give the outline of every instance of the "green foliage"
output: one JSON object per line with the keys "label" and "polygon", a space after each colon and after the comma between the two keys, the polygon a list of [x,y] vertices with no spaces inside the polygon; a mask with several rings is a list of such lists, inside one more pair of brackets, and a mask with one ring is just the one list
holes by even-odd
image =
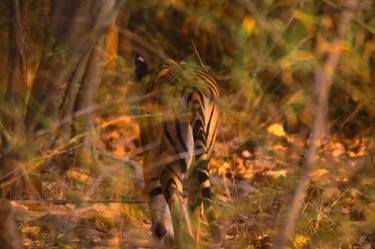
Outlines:
{"label": "green foliage", "polygon": [[[275,120],[285,119],[288,123],[292,119],[308,124],[309,120],[302,111],[312,104],[305,101],[299,102],[300,106],[296,110],[293,102],[284,102],[282,109],[270,107],[299,94],[301,99],[310,99],[315,70],[322,65],[325,54],[335,48],[333,44],[338,23],[337,17],[341,7],[339,3],[329,1],[318,3],[314,1],[236,1],[232,2],[220,1],[212,1],[204,3],[197,1],[155,1],[149,0],[136,5],[132,3],[128,6],[137,10],[129,20],[129,26],[134,32],[144,35],[157,47],[173,58],[184,58],[188,56],[196,56],[192,43],[196,45],[197,50],[204,63],[217,72],[219,79],[223,77],[223,88],[227,93],[234,92],[231,96],[242,103],[246,99],[246,108],[252,117],[254,112],[261,116],[256,119],[263,123],[271,111]],[[335,87],[331,97],[330,116],[333,121],[332,127],[336,130],[340,126],[350,127],[348,132],[361,132],[361,128],[374,120],[373,99],[374,90],[369,88],[374,76],[373,60],[374,54],[373,30],[374,28],[373,7],[368,0],[361,4],[364,11],[355,13],[350,33],[342,51],[342,60],[333,83]],[[352,114],[361,116],[361,118],[352,118],[349,123],[344,120]],[[351,106],[346,104],[352,102]]]}

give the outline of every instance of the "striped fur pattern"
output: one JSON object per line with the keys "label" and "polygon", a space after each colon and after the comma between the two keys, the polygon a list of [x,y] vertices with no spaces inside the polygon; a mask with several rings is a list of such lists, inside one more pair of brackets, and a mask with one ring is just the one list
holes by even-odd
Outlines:
{"label": "striped fur pattern", "polygon": [[[218,110],[216,103],[219,97],[218,87],[214,79],[202,70],[186,68],[169,59],[162,67],[156,76],[151,76],[143,80],[143,88],[145,93],[151,96],[148,100],[143,102],[142,109],[145,117],[140,121],[142,144],[151,148],[144,153],[144,175],[146,186],[146,190],[149,196],[152,221],[152,230],[155,247],[169,248],[174,245],[180,248],[197,248],[199,241],[199,229],[201,209],[202,207],[209,225],[210,232],[215,242],[221,242],[221,236],[212,207],[212,194],[209,181],[208,166],[218,127]],[[147,68],[142,58],[135,58],[137,79],[141,79],[145,76],[137,73],[137,68]],[[184,189],[188,189],[188,208],[186,208],[183,194]],[[139,69],[138,71],[146,74],[144,70]]]}

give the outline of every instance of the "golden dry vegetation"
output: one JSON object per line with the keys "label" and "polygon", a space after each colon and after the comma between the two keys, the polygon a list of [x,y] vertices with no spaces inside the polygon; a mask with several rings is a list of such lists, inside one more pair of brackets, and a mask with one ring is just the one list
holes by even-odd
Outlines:
{"label": "golden dry vegetation", "polygon": [[[12,0],[0,2],[0,13],[10,13],[0,17],[0,133],[0,183],[3,199],[10,202],[11,215],[0,214],[0,234],[14,215],[25,248],[149,248],[151,235],[147,195],[143,192],[142,153],[147,148],[141,147],[138,123],[140,103],[148,97],[139,93],[133,76],[132,53],[141,53],[155,68],[167,57],[204,65],[218,81],[221,94],[219,130],[210,169],[218,221],[225,235],[224,248],[253,249],[277,248],[284,233],[287,241],[284,248],[299,249],[315,248],[370,249],[375,247],[375,141],[374,137],[375,107],[375,8],[372,1],[311,0],[223,1],[168,0],[126,1],[109,0],[100,8],[91,1],[67,1],[76,12],[66,12],[64,3],[56,4],[60,11],[53,12],[53,0]],[[19,2],[23,44],[15,42],[19,36],[13,4]],[[100,19],[90,12],[82,11],[87,4],[104,15],[111,2],[116,4],[106,18]],[[212,248],[204,221],[203,227],[203,248]],[[19,49],[24,49],[24,61],[17,59]],[[15,90],[10,86],[21,82],[26,83]],[[290,214],[294,206],[298,215]],[[285,232],[291,223],[291,232]]]}

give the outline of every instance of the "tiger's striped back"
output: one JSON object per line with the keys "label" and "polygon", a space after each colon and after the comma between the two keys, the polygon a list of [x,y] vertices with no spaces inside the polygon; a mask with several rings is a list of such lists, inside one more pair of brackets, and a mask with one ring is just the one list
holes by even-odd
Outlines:
{"label": "tiger's striped back", "polygon": [[[161,68],[157,75],[145,81],[143,87],[145,93],[152,97],[142,103],[143,112],[145,117],[140,122],[142,141],[143,145],[151,148],[145,152],[144,161],[144,176],[146,184],[146,190],[150,198],[150,204],[152,220],[152,230],[155,240],[165,246],[174,242],[181,248],[195,248],[199,234],[199,217],[200,209],[203,205],[208,220],[210,229],[217,242],[222,238],[212,209],[212,195],[209,182],[208,165],[216,137],[218,122],[218,110],[216,104],[219,97],[218,87],[214,79],[208,74],[200,69],[182,66],[172,60],[168,60]],[[183,199],[184,183],[188,182],[188,191],[189,213]],[[189,179],[183,180],[189,171]]]}

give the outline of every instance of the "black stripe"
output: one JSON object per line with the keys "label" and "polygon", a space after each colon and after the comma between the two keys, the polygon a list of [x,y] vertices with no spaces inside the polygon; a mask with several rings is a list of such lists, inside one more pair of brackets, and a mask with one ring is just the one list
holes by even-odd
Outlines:
{"label": "black stripe", "polygon": [[213,87],[209,84],[208,83],[208,88],[214,98],[215,97],[219,94],[217,94],[217,89]]}
{"label": "black stripe", "polygon": [[192,99],[193,93],[190,93],[188,97],[187,98],[187,103],[190,103]]}
{"label": "black stripe", "polygon": [[170,77],[168,77],[168,78],[164,83],[168,84],[171,83],[175,83],[182,77],[179,77],[180,75],[173,71],[170,72]]}
{"label": "black stripe", "polygon": [[195,138],[198,134],[200,129],[204,132],[204,124],[202,119],[200,119],[194,122],[196,123],[193,126],[193,132],[194,140]]}
{"label": "black stripe", "polygon": [[172,166],[174,165],[168,164],[167,164],[163,171],[162,175],[162,179],[163,178],[167,177],[163,175],[167,173],[168,170],[170,174],[176,177],[177,177],[177,178],[181,183],[182,181],[182,180],[179,174],[174,169],[176,168]]}
{"label": "black stripe", "polygon": [[180,167],[181,173],[186,173],[188,166],[186,160],[187,159],[180,159],[179,158],[178,163]]}
{"label": "black stripe", "polygon": [[[198,121],[199,120],[201,121],[203,128],[205,123],[205,118],[204,118],[205,116],[203,112],[203,109],[202,108],[198,108]],[[193,110],[195,111],[194,114],[196,114],[197,112],[197,110]]]}
{"label": "black stripe", "polygon": [[217,83],[212,76],[205,72],[202,72],[201,70],[200,74],[210,85],[211,87],[212,85],[213,90],[214,88],[217,93],[218,93],[217,84]]}
{"label": "black stripe", "polygon": [[200,141],[204,144],[206,144],[206,135],[204,131],[200,132],[195,138],[195,141]]}
{"label": "black stripe", "polygon": [[202,147],[202,148],[206,148],[205,138],[205,134],[204,133],[200,133],[196,140],[195,141],[195,146],[196,144],[195,148]]}
{"label": "black stripe", "polygon": [[191,212],[192,214],[194,210],[201,205],[202,201],[200,198],[196,198],[198,199],[194,202],[193,203],[189,203],[189,209]]}
{"label": "black stripe", "polygon": [[[170,68],[167,67],[169,66],[163,65],[158,73],[157,78],[155,78],[159,81],[164,78],[170,76],[171,70]],[[169,71],[167,72],[162,76],[159,74],[164,70],[166,69]]]}
{"label": "black stripe", "polygon": [[217,83],[213,80],[213,78],[206,73],[202,72],[197,72],[198,77],[205,82],[206,82],[209,87],[209,88],[214,89],[212,90],[216,93],[215,96],[218,96],[219,95],[217,87]]}
{"label": "black stripe", "polygon": [[186,142],[182,136],[181,125],[180,123],[176,122],[175,126],[177,134],[178,139],[181,145],[187,153],[188,150],[186,144]]}
{"label": "black stripe", "polygon": [[[169,142],[174,149],[176,156],[181,153],[178,149],[166,127],[165,125],[164,128],[165,134]],[[178,164],[180,167],[181,173],[186,173],[188,166],[186,160],[187,159],[182,158],[177,160],[176,160]],[[172,165],[168,164],[166,168],[171,168],[170,170],[176,175],[177,175],[172,169]],[[187,149],[185,144],[183,144],[185,150],[187,153]],[[179,176],[179,180],[181,180],[180,178]]]}
{"label": "black stripe", "polygon": [[167,202],[168,202],[171,197],[171,194],[169,189],[166,189],[164,192],[164,196]]}
{"label": "black stripe", "polygon": [[[199,149],[197,150],[202,149],[204,151],[206,150],[206,146],[203,144],[197,144],[196,149]],[[202,152],[204,153],[206,152]]]}
{"label": "black stripe", "polygon": [[202,76],[203,77],[212,82],[212,84],[216,85],[216,81],[214,80],[212,76],[205,71],[199,70],[200,71],[196,71],[198,75]]}
{"label": "black stripe", "polygon": [[197,134],[198,133],[200,128],[202,127],[200,126],[196,123],[193,125],[193,137],[195,138]]}
{"label": "black stripe", "polygon": [[177,155],[178,153],[179,155],[179,152],[176,146],[176,145],[173,140],[166,126],[166,123],[164,126],[164,132],[170,144],[174,149]]}
{"label": "black stripe", "polygon": [[207,126],[207,130],[209,130],[210,126],[214,111],[215,111],[215,106],[212,106],[212,109],[210,114],[209,121]]}
{"label": "black stripe", "polygon": [[175,185],[177,190],[177,185],[175,181],[173,181],[175,180],[171,178],[171,180],[170,178],[166,185],[166,190],[165,188],[164,195],[167,202],[168,202],[171,197],[171,185]]}
{"label": "black stripe", "polygon": [[201,191],[202,197],[204,198],[211,199],[212,197],[212,193],[210,189],[210,187],[205,187],[207,188],[203,188]]}
{"label": "black stripe", "polygon": [[[169,71],[161,77],[157,78],[157,82],[160,83],[168,83],[175,79],[176,73],[169,68],[166,67]],[[163,67],[161,71],[164,69]]]}
{"label": "black stripe", "polygon": [[214,96],[217,94],[215,94],[213,89],[209,87],[209,89],[211,96],[210,100],[213,100],[211,99],[216,97]]}
{"label": "black stripe", "polygon": [[196,90],[198,91],[194,92],[198,94],[201,101],[203,108],[204,106],[204,102],[205,104],[204,100],[204,96],[201,91]]}
{"label": "black stripe", "polygon": [[166,189],[169,190],[171,186],[171,185],[175,185],[177,188],[177,185],[174,179],[172,178],[170,178],[167,183],[166,185]]}
{"label": "black stripe", "polygon": [[149,193],[149,197],[152,198],[163,193],[163,191],[161,187],[157,187],[155,188],[151,191]]}
{"label": "black stripe", "polygon": [[209,177],[207,173],[208,172],[200,171],[198,173],[198,178],[199,182],[202,182],[200,183],[207,181],[205,180],[209,180]]}
{"label": "black stripe", "polygon": [[[207,131],[210,132],[210,128],[213,115],[213,114],[215,110],[215,106],[212,106],[212,111],[211,111],[207,127]],[[208,138],[210,136],[207,136],[207,140]]]}
{"label": "black stripe", "polygon": [[154,233],[158,239],[162,239],[162,238],[167,232],[166,228],[162,225],[162,224],[158,223],[155,225],[154,232]]}

